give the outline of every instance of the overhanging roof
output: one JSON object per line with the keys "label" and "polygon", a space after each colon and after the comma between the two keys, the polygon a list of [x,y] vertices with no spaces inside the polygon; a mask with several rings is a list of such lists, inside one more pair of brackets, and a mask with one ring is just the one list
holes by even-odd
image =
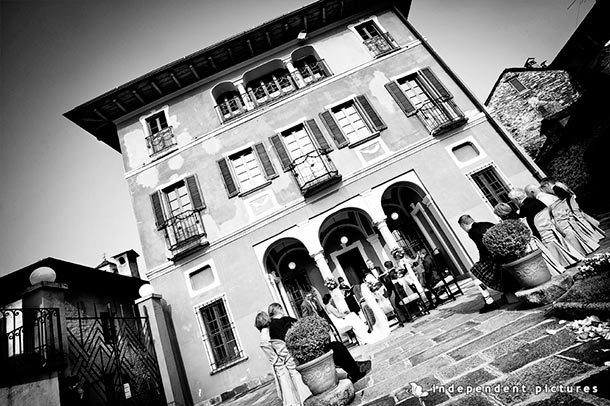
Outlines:
{"label": "overhanging roof", "polygon": [[285,44],[295,41],[299,32],[304,31],[311,33],[350,16],[360,13],[372,8],[393,5],[407,18],[412,0],[383,0],[376,2],[365,0],[319,0],[294,11],[168,64],[129,82],[67,112],[64,116],[120,153],[120,148],[116,128],[113,122],[143,107],[199,82],[203,82],[209,77]]}

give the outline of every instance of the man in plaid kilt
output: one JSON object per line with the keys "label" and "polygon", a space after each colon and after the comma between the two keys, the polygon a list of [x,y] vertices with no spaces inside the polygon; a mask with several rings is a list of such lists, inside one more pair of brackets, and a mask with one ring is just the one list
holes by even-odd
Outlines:
{"label": "man in plaid kilt", "polygon": [[[483,236],[488,229],[495,224],[488,222],[475,222],[473,218],[468,214],[464,214],[458,220],[460,227],[466,232],[477,247],[479,254],[479,261],[473,265],[470,272],[486,286],[498,291],[502,291],[503,284],[502,283],[503,270],[501,264],[494,262],[487,248],[483,243]],[[486,303],[481,312],[484,312],[499,308],[493,300],[485,288],[480,287],[481,291]]]}

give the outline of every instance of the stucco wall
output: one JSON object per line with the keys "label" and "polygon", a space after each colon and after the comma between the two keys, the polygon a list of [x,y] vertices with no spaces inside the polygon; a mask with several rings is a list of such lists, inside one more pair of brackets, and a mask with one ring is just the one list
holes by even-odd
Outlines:
{"label": "stucco wall", "polygon": [[60,406],[59,385],[56,374],[50,374],[37,377],[39,379],[30,382],[12,386],[4,387],[0,387],[0,404],[4,406]]}

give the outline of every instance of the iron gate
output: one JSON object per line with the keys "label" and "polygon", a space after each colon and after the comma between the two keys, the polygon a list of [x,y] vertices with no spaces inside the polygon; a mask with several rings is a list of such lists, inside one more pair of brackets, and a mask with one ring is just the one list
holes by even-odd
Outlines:
{"label": "iron gate", "polygon": [[69,374],[77,378],[82,390],[83,404],[92,405],[127,405],[142,406],[166,405],[157,360],[152,341],[148,318],[139,316],[133,311],[134,316],[116,315],[109,309],[105,312],[95,312],[95,317],[82,316],[79,309],[77,317],[66,317],[68,341]]}

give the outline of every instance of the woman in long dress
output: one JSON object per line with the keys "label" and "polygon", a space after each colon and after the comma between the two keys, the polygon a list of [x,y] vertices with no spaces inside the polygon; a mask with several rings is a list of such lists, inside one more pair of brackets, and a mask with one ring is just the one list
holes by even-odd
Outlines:
{"label": "woman in long dress", "polygon": [[273,368],[274,374],[274,378],[278,395],[282,401],[282,406],[302,406],[305,399],[312,394],[303,382],[301,377],[296,368],[296,363],[282,340],[270,339],[269,334],[269,330],[270,318],[266,312],[259,312],[255,319],[255,326],[260,332],[261,341],[259,345],[268,358]]}
{"label": "woman in long dress", "polygon": [[570,266],[584,259],[584,256],[573,247],[565,239],[557,230],[552,222],[549,208],[545,208],[536,214],[534,218],[534,224],[540,234],[540,244],[546,249],[549,254],[562,268],[556,269],[554,273],[561,273],[563,268]]}
{"label": "woman in long dress", "polygon": [[[555,223],[559,230],[565,235],[567,240],[578,249],[584,256],[599,248],[599,242],[604,236],[603,232],[595,225],[597,221],[589,217],[581,210],[576,201],[574,193],[564,184],[557,182],[553,188],[554,193],[559,198],[551,206],[551,213]],[[589,219],[593,220],[592,223]]]}
{"label": "woman in long dress", "polygon": [[376,321],[372,327],[371,337],[372,341],[376,341],[390,335],[390,328],[388,320],[385,313],[378,304],[375,296],[368,287],[366,283],[361,283],[361,293],[367,304],[372,311]]}

